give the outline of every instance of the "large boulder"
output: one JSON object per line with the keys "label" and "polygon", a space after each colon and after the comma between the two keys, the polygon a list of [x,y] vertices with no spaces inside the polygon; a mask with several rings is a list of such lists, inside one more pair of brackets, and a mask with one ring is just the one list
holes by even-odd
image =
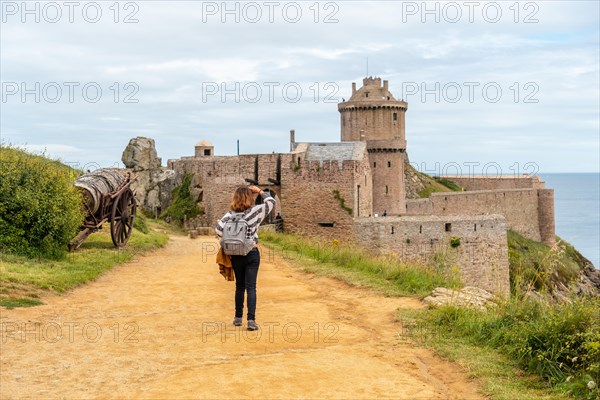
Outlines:
{"label": "large boulder", "polygon": [[122,155],[122,161],[127,168],[131,168],[135,171],[151,170],[161,168],[161,160],[157,155],[155,146],[155,142],[153,139],[144,137],[137,137],[130,140]]}
{"label": "large boulder", "polygon": [[175,187],[181,183],[181,177],[173,170],[161,167],[161,159],[157,155],[154,139],[143,137],[137,137],[131,139],[123,152],[122,160],[126,167],[134,171],[137,179],[132,184],[132,188],[136,194],[136,198],[140,207],[150,214],[158,214],[167,208],[172,199],[172,193]]}

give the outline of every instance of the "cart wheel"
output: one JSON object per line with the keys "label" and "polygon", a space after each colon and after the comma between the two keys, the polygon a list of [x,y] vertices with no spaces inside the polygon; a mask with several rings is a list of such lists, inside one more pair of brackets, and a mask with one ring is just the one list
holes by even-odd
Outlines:
{"label": "cart wheel", "polygon": [[113,243],[117,247],[123,247],[128,241],[131,235],[133,228],[133,223],[136,212],[136,203],[133,192],[129,188],[119,195],[114,201],[111,214],[111,221],[110,230]]}

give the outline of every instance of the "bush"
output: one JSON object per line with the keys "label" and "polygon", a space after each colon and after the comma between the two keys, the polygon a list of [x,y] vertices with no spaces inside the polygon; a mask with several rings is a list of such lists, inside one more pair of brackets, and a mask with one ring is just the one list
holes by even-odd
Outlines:
{"label": "bush", "polygon": [[31,154],[23,150],[8,146],[0,145],[0,232],[0,246],[7,251],[31,257],[56,258],[65,254],[67,244],[76,235],[84,217],[81,194],[71,183],[77,178],[77,172],[55,160],[49,160],[43,156]]}
{"label": "bush", "polygon": [[192,218],[202,213],[201,212],[191,195],[190,191],[191,179],[191,175],[187,174],[183,179],[182,184],[175,188],[173,192],[173,200],[169,206],[161,215],[162,218],[170,217],[172,219],[181,223],[184,221],[184,218]]}
{"label": "bush", "polygon": [[494,347],[518,361],[521,367],[544,378],[554,387],[573,394],[580,398],[593,399],[599,398],[598,383],[600,379],[600,299],[578,299],[566,304],[546,304],[535,301],[513,300],[499,306],[492,312],[483,312],[471,309],[447,307],[431,310],[421,317],[436,331],[444,332],[449,335],[462,338],[476,344]]}
{"label": "bush", "polygon": [[557,245],[552,248],[542,243],[531,240],[509,229],[507,234],[508,240],[508,250],[510,270],[511,289],[514,295],[519,295],[534,290],[545,293],[552,293],[557,283],[568,284],[578,278],[581,271],[579,262],[587,261],[570,245],[557,237]]}

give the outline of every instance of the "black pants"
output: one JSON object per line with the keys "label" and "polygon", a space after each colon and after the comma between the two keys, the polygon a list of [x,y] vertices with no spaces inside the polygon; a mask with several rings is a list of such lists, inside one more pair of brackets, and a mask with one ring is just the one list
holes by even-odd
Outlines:
{"label": "black pants", "polygon": [[243,314],[244,298],[244,293],[247,292],[247,305],[248,309],[247,320],[255,320],[256,300],[256,287],[257,277],[260,261],[260,254],[258,249],[254,248],[245,256],[232,256],[231,258],[236,280],[235,303],[235,318],[242,318]]}

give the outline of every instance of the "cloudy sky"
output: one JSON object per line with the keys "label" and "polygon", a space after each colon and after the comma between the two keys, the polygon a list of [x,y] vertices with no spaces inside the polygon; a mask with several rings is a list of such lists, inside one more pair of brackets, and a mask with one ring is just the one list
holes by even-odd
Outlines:
{"label": "cloudy sky", "polygon": [[598,1],[469,2],[331,1],[287,2],[113,1],[41,2],[1,1],[2,16],[0,48],[2,92],[0,133],[3,141],[50,154],[74,165],[119,165],[122,151],[132,136],[153,137],[162,160],[193,154],[193,145],[202,138],[214,142],[217,154],[235,154],[238,138],[242,153],[285,152],[289,147],[289,129],[295,129],[298,141],[339,141],[339,116],[336,103],[350,96],[352,82],[371,74],[389,80],[391,92],[409,102],[406,125],[409,159],[427,173],[486,172],[494,175],[499,167],[504,175],[520,172],[574,172],[599,170],[599,70],[599,5]]}

